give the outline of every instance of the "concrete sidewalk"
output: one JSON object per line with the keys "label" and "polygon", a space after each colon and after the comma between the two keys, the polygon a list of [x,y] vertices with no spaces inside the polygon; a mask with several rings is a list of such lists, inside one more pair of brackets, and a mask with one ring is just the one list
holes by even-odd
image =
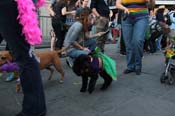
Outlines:
{"label": "concrete sidewalk", "polygon": [[[114,81],[110,87],[105,91],[100,91],[99,89],[103,82],[103,80],[99,78],[97,84],[95,91],[91,95],[87,93],[80,93],[79,90],[81,86],[81,79],[75,75],[72,71],[67,65],[64,58],[61,59],[63,68],[66,72],[66,76],[64,84],[59,83],[60,76],[58,72],[54,71],[54,76],[51,81],[47,81],[48,71],[44,70],[41,72],[43,77],[43,81],[46,98],[47,108],[47,116],[175,116],[175,85],[170,86],[166,85],[160,83],[160,76],[164,69],[164,57],[161,52],[153,54],[144,54],[143,63],[143,72],[139,77],[134,73],[125,76],[122,72],[126,67],[125,56],[121,56],[120,54],[116,53],[116,44],[106,44],[106,53],[117,61],[118,77],[118,81]],[[21,110],[21,103],[23,95],[22,93],[15,93],[15,86],[16,82],[12,82],[8,83],[4,82],[5,78],[5,74],[0,80],[0,116],[13,116]]]}

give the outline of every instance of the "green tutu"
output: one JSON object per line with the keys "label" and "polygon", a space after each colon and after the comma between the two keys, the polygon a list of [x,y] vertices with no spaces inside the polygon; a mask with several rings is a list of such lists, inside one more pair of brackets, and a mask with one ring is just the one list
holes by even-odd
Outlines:
{"label": "green tutu", "polygon": [[108,56],[107,55],[100,52],[101,51],[100,48],[96,48],[94,52],[92,54],[93,56],[100,57],[102,59],[103,63],[103,67],[107,73],[108,74],[112,77],[113,80],[117,80],[117,75],[116,62]]}

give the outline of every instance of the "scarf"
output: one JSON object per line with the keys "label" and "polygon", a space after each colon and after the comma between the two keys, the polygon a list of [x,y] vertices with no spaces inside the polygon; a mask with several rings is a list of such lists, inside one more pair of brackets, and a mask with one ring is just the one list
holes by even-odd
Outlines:
{"label": "scarf", "polygon": [[16,0],[17,4],[18,11],[19,13],[17,19],[18,19],[20,24],[23,26],[22,30],[22,34],[24,35],[27,42],[31,45],[38,45],[42,43],[42,37],[41,39],[42,33],[39,27],[39,23],[37,19],[38,19],[36,11],[36,8],[38,8],[42,6],[43,4],[44,6],[45,0],[40,0],[36,1],[36,5],[32,0]]}

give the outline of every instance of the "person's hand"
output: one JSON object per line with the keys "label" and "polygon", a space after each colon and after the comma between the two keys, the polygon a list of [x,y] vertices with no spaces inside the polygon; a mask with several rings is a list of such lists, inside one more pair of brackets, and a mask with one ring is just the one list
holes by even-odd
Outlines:
{"label": "person's hand", "polygon": [[76,11],[71,11],[71,14],[74,15],[76,14]]}
{"label": "person's hand", "polygon": [[83,50],[86,51],[90,51],[88,48],[84,47]]}
{"label": "person's hand", "polygon": [[129,14],[129,10],[126,8],[125,7],[124,12],[125,14]]}
{"label": "person's hand", "polygon": [[51,11],[50,14],[50,16],[54,17],[56,15],[55,12]]}
{"label": "person's hand", "polygon": [[100,36],[101,36],[107,32],[98,32],[97,35]]}

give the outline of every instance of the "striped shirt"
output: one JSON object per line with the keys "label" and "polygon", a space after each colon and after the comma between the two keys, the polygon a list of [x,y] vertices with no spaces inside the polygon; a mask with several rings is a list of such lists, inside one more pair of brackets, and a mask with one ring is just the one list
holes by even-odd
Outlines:
{"label": "striped shirt", "polygon": [[148,9],[146,4],[146,0],[122,0],[122,4],[126,7],[127,7],[129,11],[131,16],[133,17],[148,16]]}

